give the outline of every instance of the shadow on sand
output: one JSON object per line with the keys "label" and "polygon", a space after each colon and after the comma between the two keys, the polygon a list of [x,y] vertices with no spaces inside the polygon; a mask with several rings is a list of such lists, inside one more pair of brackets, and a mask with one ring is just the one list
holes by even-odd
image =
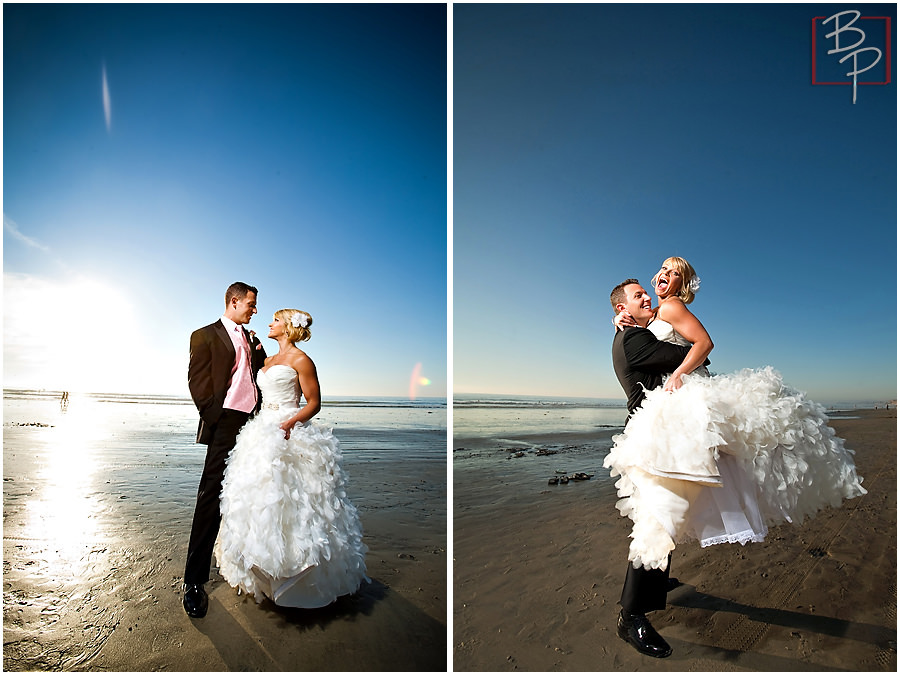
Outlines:
{"label": "shadow on sand", "polygon": [[446,671],[446,627],[387,586],[374,579],[355,594],[340,598],[329,606],[317,609],[280,608],[267,599],[258,605],[252,598],[246,598],[229,611],[211,592],[209,615],[217,617],[215,622],[193,621],[194,626],[210,640],[229,670],[314,671],[359,671],[363,670]]}
{"label": "shadow on sand", "polygon": [[[669,594],[668,603],[672,606],[740,615],[760,626],[775,625],[799,631],[848,639],[869,644],[889,655],[893,666],[886,662],[886,670],[896,670],[896,631],[887,627],[786,610],[752,606],[696,591],[695,586],[683,585]],[[677,651],[692,652],[691,657],[703,657],[729,661],[737,660],[744,652],[738,649],[730,649],[694,643],[683,643],[680,651],[675,645],[681,641],[673,640],[672,645]],[[791,659],[757,653],[753,658],[765,660],[765,670],[791,671],[802,670],[841,670],[820,664],[804,663]]]}

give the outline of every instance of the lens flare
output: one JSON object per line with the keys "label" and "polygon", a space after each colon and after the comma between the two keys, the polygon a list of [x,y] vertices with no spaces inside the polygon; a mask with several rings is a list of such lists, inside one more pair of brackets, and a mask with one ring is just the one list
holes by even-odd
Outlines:
{"label": "lens flare", "polygon": [[414,368],[410,378],[409,393],[410,400],[415,400],[417,396],[418,387],[423,386],[427,386],[431,384],[431,382],[429,378],[422,376],[421,372],[422,370],[422,363],[417,363]]}

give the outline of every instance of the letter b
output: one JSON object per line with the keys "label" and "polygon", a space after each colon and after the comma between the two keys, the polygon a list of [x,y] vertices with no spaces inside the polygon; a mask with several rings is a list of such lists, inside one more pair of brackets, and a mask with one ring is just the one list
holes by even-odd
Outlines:
{"label": "letter b", "polygon": [[[829,55],[838,52],[846,51],[854,49],[865,41],[865,34],[863,30],[852,25],[860,18],[860,12],[855,10],[847,10],[836,14],[822,21],[823,25],[830,21],[834,20],[835,24],[835,30],[825,36],[826,39],[835,38],[835,48],[828,51]],[[840,33],[845,31],[854,31],[860,36],[858,41],[850,46],[840,47]],[[843,26],[840,25],[839,17],[847,14],[854,14],[853,19]]]}

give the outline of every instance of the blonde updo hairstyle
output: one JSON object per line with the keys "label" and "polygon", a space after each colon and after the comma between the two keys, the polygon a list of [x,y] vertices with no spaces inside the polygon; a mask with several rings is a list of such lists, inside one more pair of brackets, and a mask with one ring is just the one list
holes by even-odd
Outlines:
{"label": "blonde updo hairstyle", "polygon": [[[309,340],[311,336],[310,328],[313,322],[311,315],[306,312],[295,309],[281,309],[276,312],[274,317],[282,321],[285,329],[285,335],[291,343],[301,342]],[[293,319],[296,315],[300,315],[301,321],[305,318],[306,326],[294,326]]]}
{"label": "blonde updo hairstyle", "polygon": [[[686,305],[691,303],[695,297],[695,293],[690,288],[692,279],[696,276],[696,272],[690,263],[683,258],[677,256],[668,258],[660,265],[668,268],[677,270],[681,276],[681,286],[677,294]],[[652,284],[655,289],[660,272],[652,278]]]}

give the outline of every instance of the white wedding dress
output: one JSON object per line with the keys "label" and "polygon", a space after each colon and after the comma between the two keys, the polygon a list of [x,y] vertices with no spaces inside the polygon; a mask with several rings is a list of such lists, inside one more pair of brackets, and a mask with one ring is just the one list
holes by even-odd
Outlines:
{"label": "white wedding dress", "polygon": [[259,603],[267,596],[281,606],[313,608],[326,606],[340,596],[355,592],[366,577],[365,546],[357,510],[346,498],[340,446],[328,428],[314,421],[295,426],[288,441],[279,426],[299,410],[300,389],[296,371],[287,365],[275,365],[258,372],[257,383],[263,395],[263,409],[243,427],[228,458],[221,496],[221,525],[214,552],[221,574],[230,585],[254,596]]}
{"label": "white wedding dress", "polygon": [[[783,383],[780,374],[770,367],[710,377],[704,368],[683,378],[683,387],[669,394],[661,387],[648,392],[640,407],[633,412],[622,434],[613,437],[614,446],[603,463],[617,480],[619,512],[633,520],[629,558],[635,567],[666,569],[669,554],[676,544],[694,540],[705,546],[722,543],[745,543],[765,540],[767,526],[785,522],[799,523],[826,506],[837,506],[844,500],[865,494],[850,451],[829,427],[824,408]],[[657,318],[647,327],[661,340],[687,346],[688,342],[667,323]]]}

